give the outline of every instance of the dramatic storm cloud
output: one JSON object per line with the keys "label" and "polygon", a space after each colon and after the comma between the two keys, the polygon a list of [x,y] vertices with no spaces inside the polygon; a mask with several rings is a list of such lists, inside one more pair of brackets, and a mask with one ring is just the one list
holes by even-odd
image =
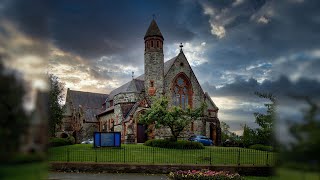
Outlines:
{"label": "dramatic storm cloud", "polygon": [[0,34],[0,54],[8,60],[8,64],[26,73],[28,77],[35,77],[39,69],[55,74],[71,89],[106,93],[130,80],[133,71],[135,76],[144,73],[143,60],[144,46],[143,37],[154,15],[164,37],[164,45],[165,61],[178,54],[180,41],[184,44],[183,50],[205,91],[209,93],[220,109],[219,119],[228,123],[233,131],[241,134],[243,123],[255,128],[253,113],[266,111],[264,105],[265,101],[254,95],[254,91],[270,92],[277,96],[280,104],[279,113],[282,119],[289,119],[298,116],[300,106],[291,107],[293,103],[291,96],[298,95],[308,95],[319,103],[320,59],[320,14],[318,10],[320,3],[316,0],[285,0],[281,1],[253,0],[194,1],[184,0],[175,1],[167,0],[148,1],[144,0],[132,1],[110,1],[98,0],[93,2],[84,0],[72,1],[62,1],[58,0],[44,1],[3,0],[0,4],[1,23]]}

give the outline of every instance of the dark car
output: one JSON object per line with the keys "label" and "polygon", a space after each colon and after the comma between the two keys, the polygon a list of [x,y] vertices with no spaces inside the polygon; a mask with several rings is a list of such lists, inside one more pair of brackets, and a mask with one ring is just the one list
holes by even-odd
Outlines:
{"label": "dark car", "polygon": [[198,135],[194,135],[196,136],[192,136],[187,140],[192,141],[202,143],[203,145],[208,146],[214,145],[213,141],[210,139],[204,136]]}

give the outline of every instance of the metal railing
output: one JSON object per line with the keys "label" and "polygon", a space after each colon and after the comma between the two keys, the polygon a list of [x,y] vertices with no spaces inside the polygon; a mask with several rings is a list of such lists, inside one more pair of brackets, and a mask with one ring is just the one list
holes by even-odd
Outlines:
{"label": "metal railing", "polygon": [[128,145],[120,148],[96,148],[89,147],[85,149],[80,149],[65,147],[49,148],[49,161],[54,162],[94,162],[117,163],[129,163],[152,164],[189,164],[212,165],[240,165],[273,166],[276,162],[276,153],[249,149],[232,147],[228,148],[211,147],[207,147],[204,149],[170,149],[151,147]]}

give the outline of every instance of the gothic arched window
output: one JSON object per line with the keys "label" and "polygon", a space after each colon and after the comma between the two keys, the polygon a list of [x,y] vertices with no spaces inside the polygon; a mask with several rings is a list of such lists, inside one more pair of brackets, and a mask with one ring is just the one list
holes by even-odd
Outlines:
{"label": "gothic arched window", "polygon": [[179,76],[178,74],[173,82],[172,93],[172,95],[173,105],[178,106],[179,106],[183,109],[185,109],[189,106],[192,107],[192,91],[191,84],[189,80],[185,75],[186,74],[179,74]]}

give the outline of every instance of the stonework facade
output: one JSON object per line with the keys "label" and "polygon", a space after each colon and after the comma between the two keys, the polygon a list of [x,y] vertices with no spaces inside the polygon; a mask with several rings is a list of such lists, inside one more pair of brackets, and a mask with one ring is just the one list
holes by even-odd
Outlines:
{"label": "stonework facade", "polygon": [[[162,128],[158,129],[147,127],[139,123],[139,114],[143,113],[148,107],[152,106],[152,97],[160,97],[164,96],[168,98],[170,105],[179,105],[183,108],[191,107],[192,108],[198,108],[204,101],[207,105],[207,109],[202,118],[193,121],[181,134],[181,139],[185,139],[193,135],[204,135],[214,140],[215,144],[220,144],[220,139],[221,133],[219,120],[217,116],[218,108],[211,99],[209,95],[203,91],[187,59],[184,54],[182,49],[176,57],[164,62],[163,46],[164,39],[156,22],[153,20],[148,29],[144,38],[145,42],[144,59],[145,74],[138,77],[118,88],[112,91],[109,95],[109,106],[96,117],[100,123],[109,125],[106,131],[116,131],[121,132],[123,143],[138,143],[143,142],[148,139],[153,139],[168,138],[172,135],[168,128]],[[109,126],[114,127],[112,130]],[[112,112],[109,108],[113,108]]]}
{"label": "stonework facade", "polygon": [[202,117],[192,122],[181,134],[179,138],[185,139],[193,135],[203,135],[211,138],[218,146],[221,142],[221,135],[220,122],[218,118],[218,108],[207,93],[203,91],[188,61],[183,52],[182,47],[180,53],[175,57],[165,62],[163,53],[164,39],[156,22],[153,20],[150,25],[144,38],[145,47],[144,52],[144,60],[145,74],[133,79],[127,83],[112,91],[107,96],[102,104],[96,104],[103,107],[93,118],[98,127],[96,130],[110,132],[121,132],[122,143],[141,143],[149,139],[154,139],[169,138],[171,135],[170,129],[166,128],[155,129],[153,125],[145,126],[139,122],[139,115],[144,113],[146,109],[152,106],[152,99],[166,96],[171,106],[180,106],[184,109],[188,107],[195,108],[200,107],[202,103],[206,102],[207,108]]}

